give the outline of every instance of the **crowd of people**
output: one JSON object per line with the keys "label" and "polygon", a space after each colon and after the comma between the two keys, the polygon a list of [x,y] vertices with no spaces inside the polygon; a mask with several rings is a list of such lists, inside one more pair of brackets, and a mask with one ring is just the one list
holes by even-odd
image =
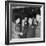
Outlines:
{"label": "crowd of people", "polygon": [[[21,24],[19,22],[20,22],[20,18],[16,19],[15,22],[12,22],[12,38],[16,39],[15,38],[33,38],[33,37],[40,37],[41,16],[39,14],[37,14],[35,19],[34,17],[32,18],[30,17],[30,18],[26,17],[24,19],[22,19],[22,23]],[[22,25],[20,26],[20,25]],[[22,30],[20,31],[20,30]],[[28,18],[28,19],[27,19]]]}

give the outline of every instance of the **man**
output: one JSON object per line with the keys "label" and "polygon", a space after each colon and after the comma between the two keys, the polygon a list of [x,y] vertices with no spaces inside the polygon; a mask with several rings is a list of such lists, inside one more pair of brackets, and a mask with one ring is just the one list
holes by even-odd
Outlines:
{"label": "man", "polygon": [[23,35],[21,35],[21,38],[26,38],[27,30],[28,30],[27,27],[27,17],[25,17],[22,21],[22,31]]}
{"label": "man", "polygon": [[31,38],[35,37],[35,33],[36,25],[34,23],[34,17],[33,19],[29,18],[28,22],[29,24],[27,34],[27,38]]}
{"label": "man", "polygon": [[36,37],[40,37],[40,33],[41,25],[41,17],[38,13],[36,16],[36,19],[38,23],[36,30]]}

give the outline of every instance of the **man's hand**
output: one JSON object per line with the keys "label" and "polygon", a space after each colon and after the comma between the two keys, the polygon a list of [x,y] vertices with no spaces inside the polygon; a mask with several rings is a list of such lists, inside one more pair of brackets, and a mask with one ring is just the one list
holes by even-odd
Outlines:
{"label": "man's hand", "polygon": [[21,33],[20,31],[20,35],[23,35],[22,31]]}
{"label": "man's hand", "polygon": [[14,31],[15,34],[19,35],[23,35],[23,33],[21,32]]}

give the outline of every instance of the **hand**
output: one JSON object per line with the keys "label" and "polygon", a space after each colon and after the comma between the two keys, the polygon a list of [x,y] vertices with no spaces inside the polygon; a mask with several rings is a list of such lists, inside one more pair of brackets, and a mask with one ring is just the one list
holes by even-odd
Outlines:
{"label": "hand", "polygon": [[23,35],[22,31],[20,34],[21,35]]}

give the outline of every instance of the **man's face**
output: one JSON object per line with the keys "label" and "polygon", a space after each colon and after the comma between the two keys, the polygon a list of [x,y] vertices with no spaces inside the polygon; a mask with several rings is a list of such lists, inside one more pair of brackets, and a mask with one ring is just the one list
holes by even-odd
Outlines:
{"label": "man's face", "polygon": [[31,26],[32,22],[32,20],[33,19],[29,18],[28,22]]}
{"label": "man's face", "polygon": [[27,21],[27,17],[26,16],[24,20]]}

